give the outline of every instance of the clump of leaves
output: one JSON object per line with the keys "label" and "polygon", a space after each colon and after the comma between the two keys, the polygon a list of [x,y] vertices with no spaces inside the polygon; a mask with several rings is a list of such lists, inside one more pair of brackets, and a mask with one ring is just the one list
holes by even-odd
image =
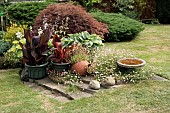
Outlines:
{"label": "clump of leaves", "polygon": [[42,33],[42,34],[37,36],[32,30],[29,29],[24,31],[24,37],[26,40],[26,44],[22,44],[20,41],[19,43],[22,49],[23,55],[23,63],[27,63],[29,65],[40,65],[47,62],[47,58],[48,46],[48,42],[51,37],[52,33],[50,29],[45,29]]}

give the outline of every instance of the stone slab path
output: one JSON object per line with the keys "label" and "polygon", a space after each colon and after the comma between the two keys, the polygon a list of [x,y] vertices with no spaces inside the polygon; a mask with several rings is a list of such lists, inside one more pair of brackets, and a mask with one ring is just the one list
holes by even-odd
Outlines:
{"label": "stone slab path", "polygon": [[[69,102],[69,101],[78,99],[83,98],[90,97],[95,93],[102,90],[111,89],[120,87],[125,84],[122,84],[122,82],[118,81],[116,85],[112,86],[108,86],[105,84],[101,84],[101,88],[98,90],[94,90],[89,87],[89,85],[90,81],[94,78],[90,77],[84,77],[82,81],[82,83],[76,83],[75,86],[79,89],[74,92],[69,92],[66,86],[62,85],[63,84],[58,84],[54,82],[47,77],[46,78],[39,80],[30,80],[30,82],[25,82],[24,84],[28,86],[34,90],[42,93],[51,98],[53,98],[59,101],[64,102]],[[153,80],[168,81],[168,80],[159,76],[156,75],[152,77]]]}

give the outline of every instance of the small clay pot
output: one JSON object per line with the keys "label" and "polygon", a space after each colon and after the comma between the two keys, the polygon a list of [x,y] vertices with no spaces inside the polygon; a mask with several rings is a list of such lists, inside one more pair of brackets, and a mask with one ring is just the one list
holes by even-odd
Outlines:
{"label": "small clay pot", "polygon": [[84,76],[88,74],[87,71],[88,66],[90,65],[88,61],[79,61],[81,62],[77,62],[77,63],[72,65],[71,67],[71,71],[72,71],[82,76]]}

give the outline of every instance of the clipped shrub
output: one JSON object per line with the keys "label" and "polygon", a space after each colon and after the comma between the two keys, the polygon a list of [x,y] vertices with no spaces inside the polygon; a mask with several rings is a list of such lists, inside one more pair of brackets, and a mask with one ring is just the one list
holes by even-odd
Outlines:
{"label": "clipped shrub", "polygon": [[12,4],[8,6],[7,10],[9,17],[11,21],[16,22],[20,24],[32,24],[34,20],[40,11],[42,10],[50,4],[47,2],[17,2],[19,3]]}
{"label": "clipped shrub", "polygon": [[5,52],[10,48],[10,44],[2,40],[0,40],[0,56],[3,56],[4,51]]}
{"label": "clipped shrub", "polygon": [[[88,14],[85,9],[81,6],[77,6],[67,3],[62,3],[60,4],[53,4],[49,5],[46,9],[43,10],[35,20],[35,25],[36,25],[43,28],[43,26],[42,26],[44,22],[47,22],[48,24],[55,25],[55,30],[58,31],[63,31],[63,28],[67,28],[68,29],[64,29],[66,34],[71,34],[78,33],[83,31],[87,31],[91,34],[97,34],[101,36],[101,37],[105,37],[103,36],[108,33],[107,26],[107,25],[100,22],[99,22],[92,17],[92,15]],[[64,25],[62,24],[65,23]]]}
{"label": "clipped shrub", "polygon": [[95,18],[99,21],[108,24],[109,28],[109,32],[110,32],[108,37],[106,41],[128,41],[134,39],[137,34],[144,29],[143,24],[139,22],[138,21],[125,16],[121,14],[111,13],[95,12],[91,13],[93,16]]}
{"label": "clipped shrub", "polygon": [[160,23],[165,24],[170,24],[170,6],[169,8],[170,4],[170,0],[156,0],[156,16],[158,19]]}
{"label": "clipped shrub", "polygon": [[5,34],[4,36],[3,34],[3,40],[5,40],[7,42],[12,43],[15,39],[16,41],[17,37],[16,33],[19,32],[23,33],[24,32],[24,28],[26,28],[26,25],[23,26],[12,23],[11,22],[11,26],[7,28],[7,30]]}

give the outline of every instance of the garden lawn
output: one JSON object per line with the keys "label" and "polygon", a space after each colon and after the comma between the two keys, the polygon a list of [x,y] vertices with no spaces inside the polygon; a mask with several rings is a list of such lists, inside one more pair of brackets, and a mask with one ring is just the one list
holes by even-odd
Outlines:
{"label": "garden lawn", "polygon": [[[154,80],[141,81],[138,83],[125,85],[119,88],[113,89],[103,90],[89,98],[85,98],[78,100],[74,100],[70,102],[66,103],[62,103],[43,95],[42,93],[34,91],[23,84],[19,79],[19,69],[14,69],[10,70],[0,70],[0,113],[7,113],[5,112],[14,113],[12,112],[19,113],[53,113],[57,112],[66,113],[112,113],[139,113],[137,112],[144,113],[170,113],[170,81],[152,81]],[[163,68],[163,76],[169,77],[168,74],[164,74],[167,72],[170,72],[169,67],[168,57],[170,53],[169,52],[168,45],[170,33],[168,33],[170,26],[152,25],[146,25],[146,29],[138,36],[138,38],[130,42],[112,43],[106,43],[106,47],[117,49],[127,49],[134,52],[138,53],[140,58],[146,59],[147,63],[155,67],[160,66]]]}
{"label": "garden lawn", "polygon": [[[155,72],[166,78],[170,79],[170,31],[170,25],[145,25],[145,30],[140,33],[137,37],[137,38],[132,41],[128,42],[105,43],[106,47],[107,48],[111,48],[114,50],[126,50],[130,51],[135,54],[137,54],[138,57],[143,59],[146,60],[147,64],[148,65],[153,66]],[[161,70],[162,68],[162,72]]]}
{"label": "garden lawn", "polygon": [[0,112],[3,113],[9,112],[10,113],[14,112],[17,113],[53,113],[57,112],[66,113],[112,113],[125,113],[132,112],[130,113],[138,112],[142,112],[142,113],[146,112],[150,113],[154,112],[161,113],[170,113],[170,81],[142,81],[139,83],[126,85],[119,88],[101,91],[89,98],[85,98],[78,100],[74,100],[70,102],[66,103],[62,103],[48,97],[39,92],[36,92],[29,88],[25,85],[20,82],[18,73],[18,69],[11,70],[1,71],[0,72]]}

